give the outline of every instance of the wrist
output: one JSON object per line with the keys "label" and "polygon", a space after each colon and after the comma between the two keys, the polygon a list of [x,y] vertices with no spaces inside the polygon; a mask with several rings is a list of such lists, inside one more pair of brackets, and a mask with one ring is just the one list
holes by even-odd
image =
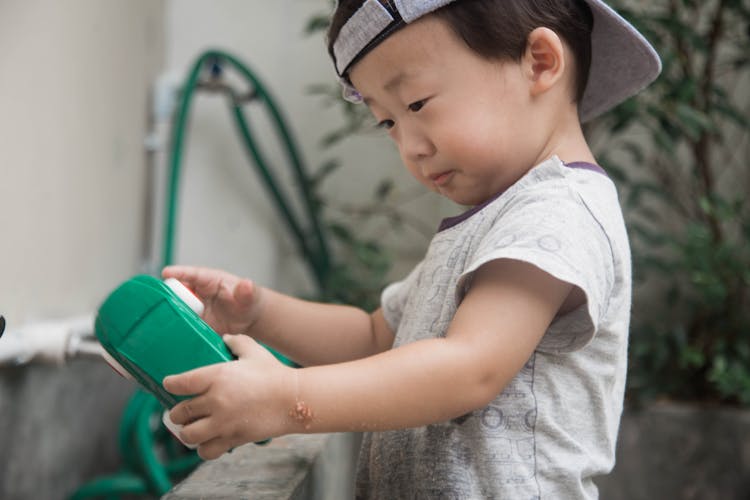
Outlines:
{"label": "wrist", "polygon": [[304,370],[289,368],[290,373],[288,385],[289,390],[285,399],[286,414],[284,419],[289,427],[288,433],[311,433],[312,427],[314,416],[312,410],[303,397],[301,391],[301,379],[304,375]]}

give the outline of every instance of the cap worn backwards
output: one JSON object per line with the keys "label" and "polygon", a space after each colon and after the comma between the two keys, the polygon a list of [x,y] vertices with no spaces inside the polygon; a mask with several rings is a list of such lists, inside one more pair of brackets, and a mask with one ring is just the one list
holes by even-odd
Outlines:
{"label": "cap worn backwards", "polygon": [[[653,47],[632,25],[601,0],[585,0],[593,13],[593,28],[591,38],[592,54],[588,82],[579,106],[579,115],[583,123],[600,115],[638,92],[654,81],[661,71],[661,60]],[[427,14],[456,0],[366,0],[358,10],[346,21],[333,44],[333,55],[335,67],[344,88],[344,98],[352,102],[361,102],[361,97],[348,80],[348,71],[353,65],[395,31]]]}

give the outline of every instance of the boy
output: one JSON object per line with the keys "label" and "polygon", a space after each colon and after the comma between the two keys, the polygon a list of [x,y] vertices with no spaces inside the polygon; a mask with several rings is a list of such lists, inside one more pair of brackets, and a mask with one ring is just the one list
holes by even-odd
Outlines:
{"label": "boy", "polygon": [[[173,393],[196,396],[171,410],[172,421],[186,425],[180,437],[198,445],[202,457],[211,459],[240,444],[295,432],[366,431],[360,457],[357,486],[358,498],[597,498],[594,478],[612,469],[624,388],[630,297],[630,259],[627,237],[614,186],[592,157],[579,124],[613,106],[652,81],[661,69],[657,54],[633,28],[599,0],[342,0],[333,15],[328,46],[348,98],[365,103],[394,141],[408,170],[422,183],[459,204],[474,207],[460,216],[444,220],[422,261],[407,278],[383,291],[382,308],[371,314],[345,306],[316,304],[287,297],[221,271],[183,267],[166,268],[163,275],[181,280],[207,303],[205,318],[217,331],[235,333],[225,340],[240,360],[166,378],[163,385]],[[249,337],[271,346],[306,367],[296,370],[284,367]]]}

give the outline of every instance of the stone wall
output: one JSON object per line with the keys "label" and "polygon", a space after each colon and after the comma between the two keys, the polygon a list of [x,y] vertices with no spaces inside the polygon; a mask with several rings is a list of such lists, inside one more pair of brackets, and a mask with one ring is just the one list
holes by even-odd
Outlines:
{"label": "stone wall", "polygon": [[27,500],[36,499],[53,500],[66,498],[81,485],[99,475],[117,472],[120,460],[117,445],[117,434],[121,413],[133,388],[132,384],[117,375],[105,364],[98,361],[76,360],[64,367],[42,366],[0,369],[0,486],[0,497],[4,500]]}
{"label": "stone wall", "polygon": [[632,410],[625,413],[618,442],[617,463],[612,474],[599,481],[601,498],[608,500],[641,500],[664,499],[689,500],[750,500],[750,411],[727,408],[703,408],[684,405],[656,404],[639,411]]}

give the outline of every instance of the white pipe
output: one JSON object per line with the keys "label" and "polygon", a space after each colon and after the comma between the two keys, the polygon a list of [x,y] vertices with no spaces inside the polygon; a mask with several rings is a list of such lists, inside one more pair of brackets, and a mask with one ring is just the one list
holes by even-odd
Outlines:
{"label": "white pipe", "polygon": [[[42,321],[27,324],[17,328],[9,327],[0,340],[0,365],[19,365],[34,361],[48,362],[62,364],[70,355],[80,351],[75,346],[80,344],[80,339],[93,336],[93,314],[79,316],[55,321]],[[76,339],[72,345],[71,339]]]}
{"label": "white pipe", "polygon": [[66,352],[66,358],[81,357],[88,357],[100,359],[104,357],[104,347],[96,340],[83,337],[73,336],[69,337],[70,338]]}
{"label": "white pipe", "polygon": [[166,206],[168,174],[168,155],[173,113],[176,107],[182,83],[182,75],[175,73],[166,73],[158,78],[152,88],[151,128],[144,142],[145,149],[148,155],[148,166],[149,173],[146,217],[147,221],[145,253],[142,272],[153,275],[159,275],[161,271],[163,249],[164,221],[166,214]]}

